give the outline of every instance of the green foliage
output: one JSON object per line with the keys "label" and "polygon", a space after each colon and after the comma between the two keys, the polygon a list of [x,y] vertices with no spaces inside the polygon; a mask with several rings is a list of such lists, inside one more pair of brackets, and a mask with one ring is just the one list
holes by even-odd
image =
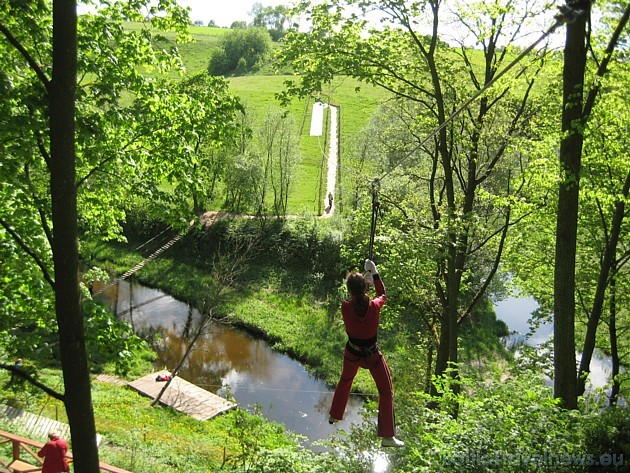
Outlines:
{"label": "green foliage", "polygon": [[252,23],[253,26],[267,28],[273,41],[278,41],[282,39],[286,33],[286,24],[288,20],[289,9],[283,5],[279,5],[274,7],[270,6],[264,7],[259,3],[255,3],[252,8],[252,13],[254,17]]}
{"label": "green foliage", "polygon": [[[624,460],[630,457],[630,410],[627,408],[607,408],[593,413],[589,419],[585,427],[585,442],[586,450],[597,458],[607,454],[623,455]],[[593,471],[609,471],[605,468],[594,468]]]}
{"label": "green foliage", "polygon": [[219,49],[212,54],[208,68],[208,72],[213,75],[227,75],[233,73],[241,75],[253,71],[265,61],[271,50],[271,38],[268,31],[263,28],[251,27],[244,29],[235,29],[221,39]]}
{"label": "green foliage", "polygon": [[283,434],[285,430],[278,426],[271,426],[262,418],[259,407],[255,405],[253,415],[241,409],[236,409],[233,414],[233,423],[229,426],[228,433],[232,438],[237,439],[236,453],[227,458],[226,465],[232,466],[236,471],[249,472],[260,472],[271,471],[286,472],[295,471],[296,465],[287,462],[293,461],[301,456],[301,462],[312,461],[309,455],[301,454],[291,448],[284,448],[281,455],[276,454],[273,458],[268,458],[269,454],[275,450],[268,450],[268,442],[264,442],[264,436],[268,435],[270,428],[275,428],[278,434]]}
{"label": "green foliage", "polygon": [[112,367],[115,375],[126,376],[132,372],[139,373],[146,371],[155,355],[149,349],[147,342],[137,336],[129,323],[116,320],[109,309],[89,299],[84,304],[86,343],[89,358],[92,370],[99,371]]}
{"label": "green foliage", "polygon": [[[400,437],[406,441],[406,447],[387,455],[390,470],[398,472],[441,472],[454,471],[477,472],[514,472],[551,471],[555,472],[626,471],[623,466],[619,467],[620,455],[627,453],[627,410],[611,410],[602,412],[598,406],[578,412],[561,409],[552,397],[551,389],[536,375],[508,376],[503,382],[492,381],[482,382],[463,377],[460,382],[461,394],[453,395],[451,387],[453,380],[448,376],[435,380],[441,397],[431,399],[424,393],[404,392],[397,395],[397,421]],[[333,444],[339,454],[339,469],[345,471],[370,472],[378,451],[373,434],[374,425],[367,421],[362,425],[353,428],[346,438]],[[595,462],[606,461],[615,451],[617,464],[616,469],[598,467]],[[457,419],[451,416],[453,404],[459,406]]]}

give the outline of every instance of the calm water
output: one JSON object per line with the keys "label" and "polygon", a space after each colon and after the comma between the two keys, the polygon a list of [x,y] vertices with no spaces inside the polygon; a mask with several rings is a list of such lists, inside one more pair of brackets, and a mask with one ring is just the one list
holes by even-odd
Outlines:
{"label": "calm water", "polygon": [[[530,332],[531,328],[529,321],[533,313],[539,306],[535,299],[526,297],[510,297],[502,301],[495,303],[494,307],[498,319],[502,320],[508,325],[509,330],[519,333],[510,337],[519,338],[530,346],[539,346],[548,341],[553,336],[553,322],[541,324],[527,339],[523,336]],[[591,361],[591,372],[589,376],[589,381],[591,386],[596,388],[603,387],[610,387],[611,378],[611,363],[609,358],[597,355],[596,352]],[[576,353],[576,363],[579,363],[580,358],[580,354]]]}
{"label": "calm water", "polygon": [[[329,386],[309,374],[301,364],[285,355],[272,351],[266,343],[228,325],[213,321],[197,343],[179,373],[182,378],[218,395],[225,396],[228,390],[241,407],[258,405],[267,419],[284,424],[289,430],[308,438],[310,442],[327,438],[339,428],[348,429],[351,422],[361,422],[359,413],[362,403],[362,397],[354,396],[350,399],[344,422],[334,426],[328,425],[328,410],[333,396]],[[121,318],[129,321],[138,334],[160,333],[164,341],[158,349],[158,359],[155,364],[155,370],[173,370],[184,355],[189,337],[193,334],[199,314],[196,310],[191,311],[189,306],[157,290],[123,282],[117,287],[107,291],[102,294]]]}

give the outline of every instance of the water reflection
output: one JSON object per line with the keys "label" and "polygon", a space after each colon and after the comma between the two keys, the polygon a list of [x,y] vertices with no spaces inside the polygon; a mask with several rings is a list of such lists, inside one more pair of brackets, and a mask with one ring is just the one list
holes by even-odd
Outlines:
{"label": "water reflection", "polygon": [[[275,352],[265,343],[227,325],[217,322],[211,322],[180,370],[181,377],[216,394],[225,396],[229,391],[241,407],[258,405],[268,419],[284,424],[288,429],[313,441],[327,438],[336,431],[338,427],[329,425],[327,421],[332,392],[326,384],[310,375],[302,365],[289,357]],[[163,340],[157,348],[158,358],[155,363],[155,370],[173,369],[181,359],[200,319],[199,312],[163,293],[134,283],[123,282],[105,291],[100,296],[121,319],[128,320],[139,334],[158,334]],[[348,430],[350,423],[361,421],[359,413],[363,403],[361,397],[353,396],[349,401],[345,420],[339,427]]]}
{"label": "water reflection", "polygon": [[[553,322],[540,323],[532,332],[530,320],[539,306],[534,298],[513,296],[498,302],[494,306],[497,318],[504,321],[512,332],[504,341],[509,349],[516,349],[524,343],[533,347],[540,347],[551,339],[553,335]],[[591,360],[591,369],[588,380],[590,386],[596,388],[605,388],[610,386],[612,369],[610,359],[596,353]],[[580,362],[581,354],[576,352],[576,366]]]}

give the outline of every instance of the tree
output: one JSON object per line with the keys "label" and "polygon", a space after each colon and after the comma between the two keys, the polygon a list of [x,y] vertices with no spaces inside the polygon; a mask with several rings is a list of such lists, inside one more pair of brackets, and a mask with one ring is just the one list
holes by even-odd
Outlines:
{"label": "tree", "polygon": [[[614,10],[614,19],[610,27],[602,27],[601,21],[591,35],[591,43],[587,48],[593,56],[586,64],[593,63],[598,67],[586,69],[585,84],[595,84],[584,92],[583,102],[576,107],[582,109],[583,126],[576,122],[576,132],[583,135],[583,148],[580,154],[578,216],[574,267],[568,269],[573,275],[575,341],[563,352],[556,353],[556,357],[565,356],[566,369],[576,373],[575,348],[582,350],[578,376],[567,374],[566,382],[574,387],[567,387],[565,405],[569,406],[583,393],[595,344],[605,351],[612,350],[613,341],[607,342],[609,334],[598,333],[602,313],[607,310],[614,316],[620,307],[619,296],[613,298],[608,288],[613,279],[623,288],[628,283],[623,268],[614,269],[616,259],[623,263],[628,229],[623,215],[628,171],[628,153],[622,135],[628,112],[624,95],[627,88],[628,74],[622,51],[609,56],[616,41],[614,32],[623,27],[624,8]],[[529,144],[531,157],[526,174],[529,189],[520,211],[524,218],[510,242],[509,267],[520,289],[534,296],[542,307],[539,313],[553,317],[555,300],[553,278],[556,256],[554,250],[559,209],[559,189],[563,185],[571,189],[556,157],[559,142],[575,133],[562,134],[553,118],[563,114],[562,102],[556,102],[552,90],[562,85],[562,76],[549,82],[551,88],[541,105],[549,109],[535,125],[540,141]],[[550,77],[555,77],[555,73],[548,72]],[[566,334],[560,333],[559,337],[566,338]],[[596,98],[599,106],[593,107]],[[571,344],[570,338],[563,343]]]}
{"label": "tree", "polygon": [[52,81],[48,84],[50,111],[50,190],[52,210],[53,239],[51,243],[54,268],[54,283],[56,316],[59,332],[61,363],[64,374],[64,403],[68,417],[74,447],[77,453],[75,461],[76,468],[81,471],[99,472],[96,439],[96,429],[93,414],[90,381],[78,279],[79,269],[77,207],[75,137],[75,98],[77,71],[77,33],[76,0],[63,1],[55,0],[53,4],[53,36]]}
{"label": "tree", "polygon": [[[161,99],[170,110],[170,115],[153,114],[149,108],[143,115],[147,117],[143,125],[151,136],[154,148],[168,150],[170,156],[163,165],[160,171],[163,177],[172,187],[176,195],[189,197],[190,206],[180,208],[184,215],[191,211],[198,215],[207,210],[214,195],[216,183],[221,178],[225,168],[226,156],[234,147],[239,131],[237,114],[245,112],[238,99],[229,93],[227,82],[222,78],[214,77],[205,72],[198,74],[184,78],[174,90]],[[181,144],[177,149],[173,149],[172,142],[174,134]]]}
{"label": "tree", "polygon": [[200,301],[195,302],[194,307],[199,307],[200,319],[195,321],[197,325],[192,336],[188,341],[188,345],[176,367],[172,370],[171,375],[151,404],[153,407],[158,403],[174,377],[178,375],[181,368],[194,348],[197,341],[201,336],[206,335],[213,321],[214,311],[218,309],[220,305],[225,303],[226,294],[232,287],[236,279],[244,272],[246,263],[252,248],[252,244],[248,245],[238,245],[226,253],[219,253],[212,263],[212,270],[211,275],[214,282],[203,289]]}
{"label": "tree", "polygon": [[280,110],[269,109],[265,119],[257,134],[257,148],[263,164],[263,181],[261,187],[262,194],[259,202],[265,203],[267,190],[270,186],[273,193],[273,204],[274,214],[278,216],[286,215],[289,191],[291,186],[295,168],[298,163],[298,139],[295,132],[295,127],[291,119]]}
{"label": "tree", "polygon": [[288,21],[289,9],[283,5],[279,5],[275,7],[264,7],[259,3],[255,3],[252,8],[251,14],[253,17],[252,26],[266,28],[274,41],[278,41],[284,37],[286,33],[286,24]]}
{"label": "tree", "polygon": [[232,73],[243,74],[251,71],[260,65],[266,58],[271,50],[271,39],[269,33],[263,28],[252,27],[245,29],[236,29],[230,32],[221,38],[219,46],[213,53],[211,57],[208,69],[209,73],[213,75],[226,75]]}
{"label": "tree", "polygon": [[[140,75],[142,68],[164,72],[182,65],[174,51],[155,47],[153,32],[174,29],[182,39],[189,22],[186,12],[173,1],[162,0],[157,7],[150,2],[110,2],[96,13],[77,17],[75,1],[54,0],[52,12],[48,2],[3,2],[0,6],[0,86],[4,90],[0,97],[0,147],[3,158],[0,174],[0,188],[6,204],[0,213],[2,253],[19,258],[12,269],[3,264],[0,270],[7,289],[18,288],[29,311],[28,326],[48,327],[48,332],[55,333],[54,324],[47,323],[54,290],[60,356],[64,378],[64,401],[70,423],[77,470],[98,472],[98,457],[89,388],[90,384],[78,276],[78,234],[99,235],[104,239],[120,237],[120,225],[130,198],[152,203],[148,209],[175,225],[188,225],[191,195],[183,199],[163,188],[165,173],[189,142],[190,133],[208,133],[211,139],[219,141],[229,135],[229,124],[223,134],[218,123],[213,128],[203,118],[199,102],[185,100],[178,85]],[[123,21],[140,21],[148,16],[150,23],[138,32],[124,29]],[[11,313],[11,319],[2,322],[10,331],[19,332],[25,322]],[[186,129],[187,119],[198,119],[193,130]],[[236,104],[229,99],[225,113]],[[53,33],[52,50],[49,35],[51,25]],[[223,122],[230,123],[230,116],[222,116]],[[202,99],[209,100],[212,90]]]}
{"label": "tree", "polygon": [[[580,13],[567,27],[563,76],[562,140],[560,146],[561,179],[559,184],[554,283],[554,395],[562,400],[567,408],[576,409],[578,390],[575,362],[575,278],[578,226],[579,197],[584,134],[584,130],[590,115],[599,89],[598,84],[585,95],[585,74],[590,40],[587,31],[592,2],[586,0],[577,2],[568,2],[566,6]],[[597,74],[602,77],[621,33],[627,23],[630,6],[627,7],[618,29],[613,35],[604,59]],[[594,334],[599,318],[601,311],[596,308],[588,330],[584,363],[580,371],[586,371],[594,345]],[[603,298],[603,293],[616,246],[615,231],[602,265],[599,305]],[[623,206],[619,213],[623,217]]]}
{"label": "tree", "polygon": [[[48,99],[50,121],[49,150],[45,155],[50,174],[51,217],[52,222],[51,245],[54,275],[41,265],[55,293],[55,310],[59,334],[61,362],[64,373],[64,383],[65,393],[62,397],[68,417],[76,453],[75,463],[81,471],[98,472],[98,452],[96,444],[96,432],[91,399],[90,382],[79,292],[78,270],[76,170],[75,165],[75,99],[77,64],[77,27],[76,2],[55,0],[52,12],[53,37],[52,42],[52,78],[48,78],[46,70],[40,67],[9,29],[13,22],[6,24],[6,13],[24,14],[24,11],[12,11],[12,6],[5,6],[2,13],[0,28],[6,40],[17,49],[39,80],[39,89]],[[21,240],[17,240],[24,251],[30,249]],[[41,5],[36,13],[43,14]],[[41,135],[42,142],[47,139]]]}
{"label": "tree", "polygon": [[251,151],[253,119],[249,111],[245,111],[240,117],[239,128],[239,135],[233,149],[228,153],[224,176],[225,194],[225,200],[224,207],[229,210],[238,213],[260,212],[262,208],[258,200],[260,184],[262,173],[260,160]]}
{"label": "tree", "polygon": [[225,187],[226,196],[225,207],[233,212],[244,213],[252,213],[262,216],[271,211],[277,216],[286,215],[289,191],[293,182],[294,172],[299,160],[298,138],[292,119],[279,109],[269,109],[264,117],[260,118],[258,126],[254,126],[254,119],[251,110],[243,114],[241,137],[235,148],[231,150],[225,164]]}
{"label": "tree", "polygon": [[230,29],[243,29],[247,28],[247,24],[246,21],[235,21],[231,24]]}
{"label": "tree", "polygon": [[[439,38],[438,29],[445,2],[363,2],[338,0],[320,5],[303,2],[299,6],[313,26],[309,33],[290,32],[279,55],[283,66],[293,65],[302,75],[300,84],[288,79],[284,96],[306,94],[319,90],[336,75],[349,75],[392,92],[400,105],[400,117],[411,139],[391,147],[380,172],[394,180],[393,170],[413,176],[419,193],[429,199],[413,215],[433,234],[430,240],[434,246],[434,285],[441,305],[439,339],[435,371],[440,376],[451,366],[453,376],[457,377],[458,349],[458,326],[469,317],[474,307],[486,292],[497,270],[508,228],[512,225],[510,206],[520,185],[511,168],[518,169],[523,158],[514,148],[516,137],[526,135],[534,109],[529,106],[530,93],[538,70],[537,57],[533,56],[520,65],[516,81],[502,80],[452,122],[447,117],[474,94],[490,84],[507,61],[510,44],[516,40],[527,21],[545,6],[534,1],[518,6],[511,2],[482,2],[457,13],[458,24],[472,33],[482,48],[480,67],[476,67],[472,50],[463,43],[460,48],[461,61],[454,62],[448,58],[454,53]],[[383,28],[370,27],[363,14],[380,12]],[[429,37],[418,33],[422,19],[428,17],[432,33]],[[399,180],[391,186],[399,189],[397,202],[406,202]],[[440,130],[426,143],[420,139],[436,127]],[[407,158],[422,163],[414,165]]]}
{"label": "tree", "polygon": [[[590,370],[591,357],[595,346],[595,334],[603,311],[606,288],[610,283],[611,279],[619,279],[616,273],[620,268],[617,259],[618,247],[623,231],[622,225],[626,211],[625,206],[630,190],[630,168],[620,163],[628,163],[627,153],[622,149],[617,151],[615,156],[610,156],[607,151],[603,149],[603,154],[609,159],[604,165],[605,173],[600,174],[596,173],[594,177],[609,175],[604,189],[610,189],[617,194],[609,207],[614,207],[614,211],[606,211],[609,204],[604,203],[597,195],[596,200],[600,218],[604,244],[600,259],[601,263],[591,310],[588,318],[578,377],[577,395],[583,395],[585,386],[586,377]],[[603,79],[617,44],[630,16],[630,5],[627,5],[615,30],[612,35],[596,74],[601,81],[590,90],[585,101],[583,112],[585,121],[592,120],[591,115],[596,97],[601,89]],[[617,135],[619,140],[623,140],[616,130],[608,129],[609,123],[603,123],[591,132],[596,139],[603,135],[605,140],[610,139]],[[609,99],[616,97],[616,87],[609,87],[605,98],[599,98],[605,102],[613,102]],[[627,110],[623,108],[616,113],[621,115],[621,119],[627,115]],[[615,123],[620,117],[610,116],[608,121]],[[611,306],[613,321],[616,308]],[[611,304],[615,301],[616,297],[611,297]],[[611,345],[615,346],[615,341],[611,339]],[[609,105],[614,108],[614,102]],[[611,216],[605,218],[606,213]],[[586,153],[590,151],[587,146]]]}
{"label": "tree", "polygon": [[560,148],[560,160],[564,176],[560,181],[557,212],[554,291],[554,395],[562,399],[566,407],[572,409],[577,408],[575,354],[575,264],[580,167],[583,138],[581,131],[576,128],[576,124],[582,122],[582,106],[587,47],[586,42],[586,26],[591,4],[590,0],[579,3],[571,3],[571,7],[578,7],[584,11],[575,21],[567,25],[563,78],[563,101],[562,130],[567,135],[562,140]]}

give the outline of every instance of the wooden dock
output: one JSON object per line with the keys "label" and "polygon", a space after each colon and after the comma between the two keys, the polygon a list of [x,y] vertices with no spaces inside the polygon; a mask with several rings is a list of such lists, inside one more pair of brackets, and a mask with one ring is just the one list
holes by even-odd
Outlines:
{"label": "wooden dock", "polygon": [[[177,376],[171,380],[170,384],[160,399],[160,403],[169,406],[198,420],[202,421],[210,419],[221,413],[236,407],[235,403],[226,400]],[[156,381],[156,377],[160,374],[171,374],[167,372],[151,373],[128,384],[132,388],[152,399],[156,398],[167,381]]]}

